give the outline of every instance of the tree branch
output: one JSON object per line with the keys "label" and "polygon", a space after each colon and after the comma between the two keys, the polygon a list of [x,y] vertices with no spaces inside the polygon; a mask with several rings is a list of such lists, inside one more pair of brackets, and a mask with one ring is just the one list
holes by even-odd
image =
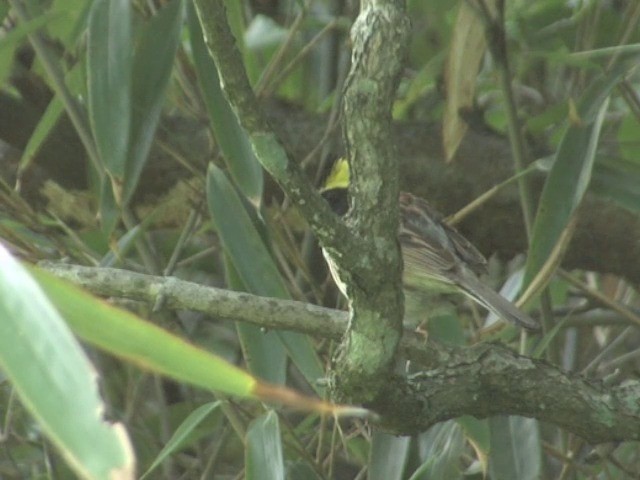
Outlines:
{"label": "tree branch", "polygon": [[258,296],[245,293],[206,286],[172,277],[162,277],[138,273],[119,269],[90,267],[45,261],[41,261],[38,266],[65,280],[82,287],[94,294],[106,297],[126,298],[155,305],[160,297],[165,307],[172,310],[187,310],[204,313],[222,320],[249,322],[261,327],[294,331],[339,340],[346,329],[347,321],[347,313],[306,303]]}
{"label": "tree branch", "polygon": [[376,411],[382,414],[386,427],[397,433],[408,434],[422,432],[438,422],[465,415],[471,415],[478,418],[507,414],[531,417],[562,427],[582,437],[593,444],[615,441],[640,439],[640,381],[626,381],[616,386],[608,385],[604,381],[587,379],[564,372],[546,362],[521,356],[500,344],[480,344],[465,348],[438,347],[444,361],[427,370],[417,373],[408,379],[399,378],[390,384],[382,402],[376,404]]}
{"label": "tree branch", "polygon": [[248,135],[256,157],[264,168],[268,171],[304,216],[314,233],[322,244],[339,252],[346,269],[357,271],[359,266],[354,260],[363,247],[344,224],[333,213],[299,168],[297,163],[289,159],[285,150],[272,130],[252,89],[230,28],[227,22],[226,11],[223,0],[194,0],[207,46],[217,68],[223,90],[231,107]]}
{"label": "tree branch", "polygon": [[[423,370],[408,377],[385,377],[385,389],[372,407],[383,416],[382,426],[398,434],[407,435],[423,431],[436,423],[464,415],[482,417],[511,414],[532,417],[561,426],[595,444],[604,442],[640,439],[640,381],[626,381],[617,385],[564,372],[546,362],[521,356],[500,344],[479,344],[469,347],[457,347],[426,343],[416,334],[406,332],[400,344],[400,354],[410,360],[412,366]],[[160,294],[167,308],[199,311],[210,316],[232,321],[250,322],[268,328],[293,330],[324,338],[340,339],[347,329],[347,313],[299,302],[268,298],[204,286],[170,277],[158,277],[122,270],[40,262],[41,267],[96,294],[122,297],[154,304]]]}
{"label": "tree branch", "polygon": [[347,222],[357,237],[362,238],[365,249],[355,253],[363,268],[356,272],[341,270],[348,293],[354,328],[348,329],[342,345],[340,361],[336,363],[336,390],[341,400],[349,402],[365,402],[376,397],[384,385],[385,379],[394,368],[396,349],[402,332],[403,300],[401,274],[401,255],[397,239],[399,183],[397,155],[391,137],[391,110],[400,74],[402,70],[410,28],[403,1],[361,1],[361,11],[351,30],[353,48],[350,72],[346,81],[343,101],[344,133],[351,169],[350,191],[352,198],[352,208],[347,216]]}
{"label": "tree branch", "polygon": [[206,43],[217,67],[222,87],[231,106],[248,135],[257,158],[279,184],[305,217],[322,245],[331,253],[338,270],[354,280],[345,282],[353,287],[349,293],[355,320],[343,342],[342,356],[335,379],[342,382],[339,388],[345,400],[365,401],[375,397],[383,386],[383,378],[391,371],[402,326],[401,260],[396,237],[398,221],[397,208],[386,208],[396,204],[399,192],[397,168],[394,162],[396,156],[390,142],[391,104],[401,69],[409,33],[409,27],[403,0],[364,2],[361,14],[354,25],[354,60],[345,91],[346,134],[353,151],[355,184],[358,202],[353,217],[354,235],[335,217],[304,177],[295,163],[289,160],[285,151],[264,117],[248,79],[227,20],[223,0],[195,0]]}

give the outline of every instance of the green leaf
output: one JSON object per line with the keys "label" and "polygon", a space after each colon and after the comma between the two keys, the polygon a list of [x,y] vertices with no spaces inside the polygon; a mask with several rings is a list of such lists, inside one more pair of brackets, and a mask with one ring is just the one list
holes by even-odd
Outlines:
{"label": "green leaf", "polygon": [[111,179],[104,174],[100,180],[100,203],[99,207],[100,215],[101,229],[104,235],[107,237],[114,231],[120,217],[120,211],[118,208],[113,189],[111,185]]}
{"label": "green leaf", "polygon": [[[118,240],[115,246],[115,249],[111,249],[100,259],[99,266],[102,267],[112,267],[121,263],[122,261],[133,248],[136,242],[145,231],[144,226],[145,225],[137,224],[124,233]],[[145,217],[145,222],[147,221],[149,217]]]}
{"label": "green leaf", "polygon": [[376,431],[373,435],[369,461],[369,474],[368,478],[371,480],[383,480],[404,479],[403,474],[408,458],[411,437],[397,436]]}
{"label": "green leaf", "polygon": [[164,446],[151,465],[147,470],[140,478],[140,480],[144,479],[168,457],[174,453],[181,450],[185,441],[198,425],[200,425],[209,414],[220,406],[221,401],[216,401],[201,406],[192,412],[180,425],[169,440]]}
{"label": "green leaf", "polygon": [[463,429],[467,437],[472,439],[477,446],[481,448],[483,452],[488,453],[490,450],[491,445],[490,436],[490,429],[488,423],[483,419],[479,419],[469,416],[462,416],[455,420]]}
{"label": "green leaf", "polygon": [[638,141],[640,137],[640,122],[634,115],[629,115],[623,119],[618,129],[617,136],[620,152],[623,158],[631,162],[638,164],[640,163],[640,145]]}
{"label": "green leaf", "polygon": [[482,464],[484,473],[486,473],[486,464],[491,448],[491,433],[489,424],[487,419],[479,419],[466,415],[456,419],[456,423],[463,429],[466,438],[473,446],[479,458],[480,463]]}
{"label": "green leaf", "polygon": [[184,18],[184,5],[182,0],[173,0],[149,21],[144,27],[134,56],[133,77],[133,106],[131,132],[123,190],[123,202],[128,202],[135,191],[142,170],[147,161],[160,116],[171,74],[174,60],[179,43],[181,30]]}
{"label": "green leaf", "polygon": [[608,107],[608,95],[623,73],[621,68],[608,75],[598,78],[585,93],[578,107],[578,123],[574,122],[566,131],[559,146],[554,163],[544,185],[533,227],[531,245],[522,288],[526,288],[547,260],[582,200],[590,181],[602,123]]}
{"label": "green leaf", "polygon": [[236,183],[247,198],[256,205],[260,202],[263,186],[263,176],[262,169],[254,154],[248,137],[226,99],[222,91],[216,67],[205,45],[199,22],[190,1],[189,6],[189,20],[190,36],[194,60],[200,86],[203,93],[215,139],[223,154],[230,173]]}
{"label": "green leaf", "polygon": [[438,305],[431,304],[427,307],[429,312],[428,327],[429,337],[439,342],[450,345],[466,345],[467,340],[465,337],[464,330],[458,314],[451,304],[447,304],[443,303]]}
{"label": "green leaf", "polygon": [[[237,192],[223,172],[211,163],[207,176],[207,199],[210,213],[225,250],[233,266],[233,270],[229,270],[232,280],[235,273],[246,290],[257,295],[287,298],[287,290],[263,241],[256,229]],[[246,359],[252,372],[271,382],[282,384],[286,376],[285,351],[281,343],[273,333],[265,334],[259,328],[249,325],[237,325]]]}
{"label": "green leaf", "polygon": [[[486,26],[474,7],[462,1],[457,14],[446,64],[445,82],[446,104],[442,124],[443,149],[447,160],[452,159],[467,131],[468,125],[460,114],[461,110],[470,108],[474,101],[478,74],[487,45],[486,34]],[[493,2],[489,2],[487,8],[492,8]]]}
{"label": "green leaf", "polygon": [[0,347],[0,365],[14,386],[23,404],[34,417],[74,471],[82,478],[106,479],[115,477],[119,471],[123,478],[133,478],[133,453],[126,434],[121,425],[109,425],[102,417],[105,407],[98,394],[95,370],[63,320],[33,279],[0,244]]}
{"label": "green leaf", "polygon": [[489,460],[490,477],[495,480],[538,480],[542,475],[541,453],[541,441],[538,422],[534,419],[512,416],[501,416],[490,419],[492,451]]}
{"label": "green leaf", "polygon": [[209,209],[226,251],[228,252],[240,277],[251,293],[258,295],[285,298],[289,296],[286,286],[280,275],[262,238],[256,229],[236,190],[229,181],[223,171],[211,163],[207,176],[207,197]]}
{"label": "green leaf", "polygon": [[19,164],[18,172],[20,177],[23,172],[27,171],[35,159],[38,152],[43,143],[48,137],[60,117],[64,111],[64,105],[59,96],[55,95],[51,100],[44,113],[40,118],[36,127],[23,151]]}
{"label": "green leaf", "polygon": [[[239,278],[248,291],[257,295],[280,298],[290,298],[283,280],[264,242],[235,189],[222,171],[212,164],[207,175],[207,197],[209,209],[221,240]],[[288,332],[278,332],[277,336],[286,347],[295,364],[314,388],[320,390],[315,380],[323,375],[321,364],[308,338],[304,335]],[[247,361],[252,362],[255,368],[260,369],[262,375],[276,375],[262,378],[282,380],[284,372],[263,371],[270,366],[263,364],[267,359],[257,355],[262,352],[271,356],[277,353],[274,346],[255,344],[256,351],[247,351],[248,356]],[[239,326],[239,331],[250,333],[255,342],[259,342],[252,326]],[[265,334],[259,333],[267,341]],[[247,342],[243,347],[250,347]]]}
{"label": "green leaf", "polygon": [[287,463],[287,480],[322,480],[322,478],[316,470],[307,462],[300,460],[294,460],[293,462]]}
{"label": "green leaf", "polygon": [[[286,379],[286,354],[281,341],[276,332],[262,330],[257,326],[238,321],[236,327],[244,358],[249,370],[256,376],[275,384],[284,384]],[[241,279],[228,254],[224,257],[225,263],[226,283],[229,288],[241,291],[250,291]]]}
{"label": "green leaf", "polygon": [[462,478],[459,459],[464,449],[464,440],[461,427],[454,421],[447,421],[434,426],[416,438],[419,458],[423,463],[413,474],[411,479],[416,479],[428,478],[434,480],[453,480]]}
{"label": "green leaf", "polygon": [[256,479],[263,480],[284,480],[284,467],[282,443],[280,432],[278,416],[274,411],[269,411],[264,415],[254,420],[251,424],[247,433],[245,459],[245,479],[250,480]]}
{"label": "green leaf", "polygon": [[0,4],[0,18],[6,18],[10,8],[10,6],[7,1],[6,3]]}
{"label": "green leaf", "polygon": [[87,53],[88,61],[88,80],[89,114],[99,156],[105,168],[116,180],[121,181],[124,174],[126,157],[129,143],[131,119],[131,65],[133,47],[131,29],[131,0],[96,0],[91,11],[89,21]]}
{"label": "green leaf", "polygon": [[600,57],[609,58],[613,58],[617,56],[623,56],[624,58],[635,57],[640,53],[640,46],[639,42],[634,44],[620,45],[570,53],[569,56],[574,59],[596,59]]}
{"label": "green leaf", "polygon": [[243,397],[250,397],[257,381],[246,372],[216,356],[195,346],[149,322],[143,320],[129,312],[117,308],[45,272],[34,268],[33,273],[49,298],[56,306],[74,332],[88,342],[116,356],[146,369],[207,389]]}

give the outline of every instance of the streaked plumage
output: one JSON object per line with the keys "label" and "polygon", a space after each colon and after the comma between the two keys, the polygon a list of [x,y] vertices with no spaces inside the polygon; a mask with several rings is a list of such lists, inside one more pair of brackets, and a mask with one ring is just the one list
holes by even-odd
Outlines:
{"label": "streaked plumage", "polygon": [[[442,216],[424,200],[408,193],[402,192],[399,199],[400,217],[399,241],[401,245],[404,264],[403,277],[407,310],[413,315],[419,312],[414,311],[423,305],[423,299],[431,293],[442,293],[461,292],[494,313],[499,317],[530,330],[539,330],[538,323],[484,283],[478,277],[486,272],[486,259],[470,242],[452,227],[443,222]],[[326,186],[322,193],[337,214],[342,215],[348,210],[347,191],[348,173],[344,166],[337,164],[332,174],[328,177]],[[333,277],[344,295],[344,286],[331,260],[325,253]]]}

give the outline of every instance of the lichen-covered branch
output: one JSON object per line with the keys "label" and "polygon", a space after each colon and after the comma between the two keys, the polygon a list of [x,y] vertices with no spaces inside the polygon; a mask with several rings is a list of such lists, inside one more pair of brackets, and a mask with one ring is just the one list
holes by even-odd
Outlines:
{"label": "lichen-covered branch", "polygon": [[400,74],[409,33],[409,23],[406,17],[404,0],[362,2],[362,11],[353,28],[353,63],[345,91],[345,110],[346,135],[355,167],[353,171],[356,203],[351,230],[329,213],[328,207],[305,179],[295,163],[291,161],[266,120],[252,90],[226,18],[223,0],[195,0],[206,43],[216,64],[223,89],[231,106],[248,135],[256,156],[301,211],[322,244],[332,255],[340,271],[346,273],[348,289],[355,321],[342,345],[342,354],[335,378],[343,398],[364,401],[374,398],[383,386],[380,380],[392,369],[398,341],[401,333],[402,303],[400,254],[396,237],[398,218],[396,205],[399,192],[396,156],[391,143],[391,107]]}
{"label": "lichen-covered branch", "polygon": [[[385,389],[371,406],[383,415],[383,427],[399,434],[410,434],[424,431],[433,424],[464,415],[471,415],[481,418],[493,415],[524,415],[560,426],[594,443],[640,439],[640,382],[609,383],[564,372],[546,362],[521,356],[501,344],[480,344],[469,347],[444,346],[429,342],[410,332],[405,332],[399,352],[418,372],[409,377],[384,376]],[[50,263],[40,263],[41,267],[98,295],[120,297],[156,304],[160,295],[166,308],[199,311],[210,317],[233,321],[249,322],[271,329],[283,329],[306,333],[319,338],[340,339],[346,330],[347,313],[298,302],[263,297],[204,286],[170,277],[158,277],[122,270]]]}
{"label": "lichen-covered branch", "polygon": [[565,372],[543,361],[521,356],[499,344],[481,344],[466,348],[436,347],[442,360],[408,379],[402,378],[391,384],[382,401],[375,404],[387,423],[386,427],[398,433],[409,434],[424,431],[435,423],[465,415],[471,415],[480,418],[506,414],[532,417],[566,429],[582,437],[593,444],[626,440],[640,440],[640,381],[626,381],[618,385],[610,385],[598,379],[588,379]]}
{"label": "lichen-covered branch", "polygon": [[403,306],[400,250],[397,242],[399,181],[397,155],[391,136],[391,111],[399,76],[403,68],[410,28],[403,1],[362,1],[360,13],[352,28],[352,64],[345,88],[343,102],[345,140],[351,165],[352,179],[350,189],[353,200],[353,207],[347,220],[356,235],[368,241],[366,250],[359,254],[366,276],[357,277],[347,272],[346,282],[355,327],[348,330],[342,345],[342,353],[336,369],[336,391],[344,401],[366,401],[375,397],[384,386],[384,379],[394,366],[396,349],[401,334]]}

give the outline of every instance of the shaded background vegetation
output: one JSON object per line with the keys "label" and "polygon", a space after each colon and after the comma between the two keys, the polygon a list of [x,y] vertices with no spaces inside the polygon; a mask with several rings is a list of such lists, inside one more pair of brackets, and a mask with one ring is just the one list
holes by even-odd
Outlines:
{"label": "shaded background vegetation", "polygon": [[[132,2],[131,32],[101,30],[99,8],[107,2],[60,0],[46,2],[13,0],[1,6],[4,25],[0,48],[0,238],[16,256],[33,262],[45,259],[179,277],[205,284],[339,308],[341,303],[303,219],[259,166],[221,91],[190,2]],[[393,114],[403,187],[428,199],[449,215],[514,174],[506,89],[512,94],[535,208],[558,150],[568,159],[562,187],[547,187],[546,210],[563,209],[567,193],[588,182],[588,191],[578,210],[574,235],[560,261],[579,283],[560,275],[550,278],[548,304],[534,300],[527,308],[539,318],[544,307],[547,332],[562,324],[548,339],[542,355],[565,370],[617,382],[637,378],[640,339],[636,317],[640,222],[640,102],[637,72],[640,7],[635,1],[508,1],[503,15],[510,65],[507,85],[501,84],[502,66],[481,39],[461,17],[461,1],[408,1],[413,35]],[[331,422],[316,417],[283,413],[274,439],[282,445],[287,478],[411,478],[480,478],[486,468],[489,478],[636,478],[640,469],[638,443],[628,441],[596,452],[580,438],[553,426],[518,417],[449,421],[411,439],[386,435],[358,422],[344,422],[339,432]],[[316,185],[320,183],[332,160],[341,153],[340,99],[349,64],[349,29],[358,12],[354,2],[227,1],[229,18],[250,78],[273,128]],[[153,475],[163,478],[263,478],[245,455],[246,429],[267,410],[260,404],[228,401],[198,422],[187,416],[212,397],[210,393],[163,379],[96,351],[89,352],[99,372],[109,417],[124,422],[134,445],[140,472],[146,471],[181,423],[189,433]],[[127,307],[266,379],[313,392],[315,360],[288,359],[273,331],[269,339],[258,329],[191,312],[152,311],[149,305],[135,304]],[[528,244],[516,182],[512,182],[467,216],[459,227],[491,261],[491,281],[496,287],[523,271]],[[71,475],[3,380],[0,391],[0,407],[5,416],[0,476],[64,478]],[[439,341],[470,345],[486,318],[467,304],[442,302],[429,317],[429,336]],[[609,97],[600,128],[566,146],[568,128],[591,122],[587,107],[601,108],[600,96]],[[102,86],[96,79],[107,78],[110,66],[100,62],[100,49],[112,41],[122,59],[110,85]],[[321,365],[328,366],[336,346],[326,339],[307,339]],[[232,222],[244,216],[254,233],[248,234]],[[469,77],[472,96],[455,104]],[[453,48],[469,35],[473,48]],[[566,221],[548,234],[551,238],[570,224]],[[580,150],[593,139],[595,151]],[[458,131],[463,137],[459,145],[452,139]]]}

